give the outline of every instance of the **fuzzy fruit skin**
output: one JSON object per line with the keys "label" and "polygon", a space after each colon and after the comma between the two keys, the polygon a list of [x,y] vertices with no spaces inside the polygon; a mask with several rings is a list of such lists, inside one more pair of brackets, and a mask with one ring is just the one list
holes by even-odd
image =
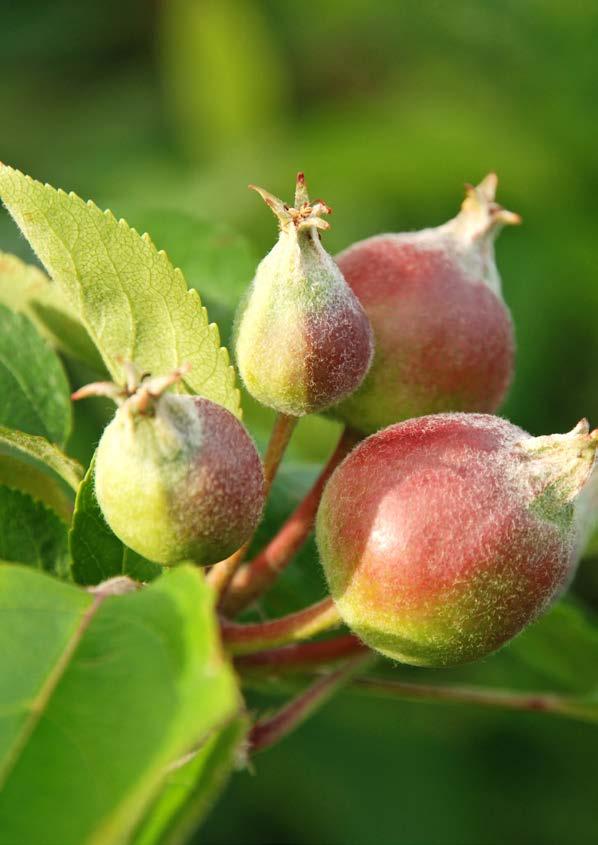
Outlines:
{"label": "fuzzy fruit skin", "polygon": [[[451,666],[475,660],[499,648],[540,614],[568,581],[575,565],[576,549],[572,496],[585,482],[593,460],[593,451],[578,465],[579,448],[567,440],[576,437],[577,429],[569,435],[535,439],[507,421],[493,416],[457,413],[422,417],[389,427],[364,440],[336,470],[325,489],[317,519],[318,547],[332,597],[344,621],[368,646],[394,659],[414,665],[433,667]],[[564,463],[551,464],[540,447],[562,437],[573,463],[569,488],[559,477]]]}
{"label": "fuzzy fruit skin", "polygon": [[261,403],[287,415],[297,417],[323,410],[351,394],[363,381],[373,358],[373,337],[369,321],[358,299],[350,289],[333,259],[322,246],[318,229],[329,226],[319,215],[331,211],[323,203],[309,206],[301,173],[298,182],[298,209],[292,209],[259,189],[280,220],[279,240],[258,266],[255,277],[238,310],[235,323],[235,353],[240,375],[249,393]]}
{"label": "fuzzy fruit skin", "polygon": [[264,500],[264,481],[261,461],[253,442],[240,422],[226,409],[206,399],[168,392],[159,398],[151,415],[132,413],[125,403],[105,430],[98,446],[95,467],[95,491],[103,514],[114,533],[128,546],[150,560],[171,566],[183,560],[192,560],[200,565],[212,564],[232,554],[250,537],[259,522]]}
{"label": "fuzzy fruit skin", "polygon": [[337,264],[367,313],[374,332],[376,351],[371,369],[360,389],[333,410],[333,414],[366,434],[396,422],[417,416],[448,411],[495,412],[503,400],[513,377],[514,335],[511,316],[500,295],[500,279],[494,263],[493,241],[501,224],[518,222],[518,217],[493,203],[496,180],[492,173],[478,188],[468,188],[468,196],[458,217],[443,226],[414,233],[378,235],[355,244],[337,256]]}
{"label": "fuzzy fruit skin", "polygon": [[378,236],[353,247],[337,258],[343,274],[363,305],[374,328],[376,343],[376,359],[362,388],[347,400],[337,412],[346,422],[368,433],[390,423],[416,416],[452,410],[493,412],[500,406],[511,380],[514,357],[514,333],[509,311],[493,291],[480,282],[474,282],[440,249],[423,249],[390,236]]}

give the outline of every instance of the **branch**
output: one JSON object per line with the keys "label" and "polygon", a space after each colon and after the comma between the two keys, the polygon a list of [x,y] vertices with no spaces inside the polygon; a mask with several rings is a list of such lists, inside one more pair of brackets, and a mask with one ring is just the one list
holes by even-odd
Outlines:
{"label": "branch", "polygon": [[368,653],[369,649],[353,635],[349,634],[334,637],[316,642],[297,643],[282,647],[239,656],[235,658],[234,664],[242,674],[262,673],[265,671],[270,674],[303,673],[345,660],[350,657]]}
{"label": "branch", "polygon": [[341,624],[341,620],[331,598],[326,598],[320,602],[297,612],[280,618],[259,623],[241,624],[221,619],[221,633],[223,642],[228,651],[234,655],[251,654],[268,648],[308,639],[330,628]]}
{"label": "branch", "polygon": [[369,655],[356,657],[347,663],[344,667],[317,680],[305,690],[286,704],[272,717],[257,722],[248,735],[250,753],[257,753],[274,745],[295,729],[317,709],[321,706],[369,660]]}
{"label": "branch", "polygon": [[[271,434],[264,459],[264,500],[267,500],[274,479],[297,422],[297,418],[278,413]],[[251,537],[239,549],[228,558],[217,563],[211,568],[207,576],[208,581],[220,596],[220,604],[224,601],[228,588],[238,568],[243,561],[253,538]]]}
{"label": "branch", "polygon": [[223,611],[232,617],[236,615],[270,587],[303,545],[311,533],[324,487],[334,470],[349,453],[361,438],[361,434],[345,427],[334,452],[311,488],[302,501],[265,548],[259,553],[255,559],[238,570],[230,585],[222,605]]}
{"label": "branch", "polygon": [[542,692],[531,692],[517,693],[506,690],[481,688],[462,686],[440,686],[419,684],[369,677],[361,677],[353,681],[353,686],[358,689],[387,696],[414,701],[421,700],[460,703],[519,711],[542,712],[590,721],[598,721],[598,711],[595,705],[585,704],[569,696],[563,696]]}

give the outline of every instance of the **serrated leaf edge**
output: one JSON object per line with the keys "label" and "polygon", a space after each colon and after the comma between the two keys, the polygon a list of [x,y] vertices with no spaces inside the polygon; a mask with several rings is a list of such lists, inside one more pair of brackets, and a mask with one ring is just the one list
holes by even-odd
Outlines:
{"label": "serrated leaf edge", "polygon": [[[180,277],[189,295],[195,297],[204,321],[218,348],[218,353],[227,372],[227,382],[226,386],[234,400],[235,413],[237,417],[242,418],[241,396],[240,391],[236,384],[236,372],[232,364],[228,350],[221,345],[220,332],[216,323],[209,323],[207,309],[202,303],[200,295],[196,289],[188,287],[185,277],[181,269],[173,264],[165,250],[157,248],[151,237],[147,232],[140,235],[136,229],[130,226],[124,218],[119,218],[109,209],[102,210],[92,199],[84,200],[74,191],[67,192],[63,189],[54,187],[48,182],[41,183],[27,174],[0,161],[0,171],[4,169],[22,178],[27,182],[34,185],[42,184],[43,188],[64,197],[72,199],[98,212],[121,227],[126,229],[141,239],[153,250],[154,254],[166,260],[172,268],[176,276]],[[106,361],[101,349],[95,344],[108,369],[112,371],[111,363]],[[86,327],[93,341],[93,333],[79,312],[79,318]],[[190,389],[190,393],[195,394],[196,390]],[[7,208],[12,217],[12,212]]]}

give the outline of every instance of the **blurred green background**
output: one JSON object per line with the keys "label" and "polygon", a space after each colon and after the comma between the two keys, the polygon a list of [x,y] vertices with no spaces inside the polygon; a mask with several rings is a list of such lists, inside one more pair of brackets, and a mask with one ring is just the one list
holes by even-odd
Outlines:
{"label": "blurred green background", "polygon": [[[231,303],[249,280],[256,258],[273,244],[276,222],[245,185],[252,181],[290,199],[296,170],[304,169],[313,195],[324,197],[336,210],[325,242],[332,252],[370,234],[438,225],[457,211],[465,181],[476,182],[491,168],[500,174],[499,201],[523,215],[524,226],[501,235],[497,255],[518,336],[518,374],[503,413],[534,434],[568,430],[584,414],[598,425],[598,271],[596,263],[598,220],[598,98],[598,4],[589,0],[504,0],[500,3],[330,0],[322,4],[239,0],[86,0],[57,0],[53,3],[1,0],[0,159],[44,181],[95,199],[154,236],[197,286],[226,337],[230,327]],[[579,723],[468,708],[368,700],[344,693],[286,743],[255,761],[255,774],[237,774],[197,840],[212,845],[370,845],[590,844],[598,842],[597,795],[598,728]],[[331,422],[302,423],[290,456],[296,461],[321,461],[336,436]],[[585,563],[575,588],[581,601],[596,605],[598,562]],[[31,256],[6,214],[0,217],[0,249]],[[222,262],[202,259],[202,219],[218,225],[210,236],[222,245]],[[246,417],[256,436],[264,441],[266,416],[248,404]],[[302,560],[317,590],[323,589],[311,549]],[[521,668],[518,685],[530,688],[541,680]]]}

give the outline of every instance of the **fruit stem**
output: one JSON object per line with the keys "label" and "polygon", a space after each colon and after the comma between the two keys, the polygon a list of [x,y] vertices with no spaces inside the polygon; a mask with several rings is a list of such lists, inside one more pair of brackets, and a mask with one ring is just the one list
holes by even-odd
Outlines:
{"label": "fruit stem", "polygon": [[595,707],[585,706],[571,697],[555,695],[542,692],[531,692],[517,693],[498,689],[494,690],[462,686],[441,686],[417,684],[372,677],[362,677],[354,680],[352,685],[357,689],[376,694],[413,701],[420,700],[461,703],[520,711],[542,712],[592,721],[596,721]]}
{"label": "fruit stem", "polygon": [[303,545],[311,533],[324,487],[334,470],[361,439],[361,435],[352,429],[344,428],[334,452],[309,491],[304,498],[264,549],[250,562],[237,571],[229,587],[222,606],[227,615],[233,617],[269,588]]}
{"label": "fruit stem", "polygon": [[[278,413],[269,440],[264,459],[264,500],[267,500],[272,484],[283,456],[298,420],[298,418]],[[227,592],[228,587],[242,562],[252,541],[252,536],[237,551],[227,558],[215,564],[210,570],[207,576],[208,581],[220,597],[220,603],[222,603]]]}
{"label": "fruit stem", "polygon": [[273,716],[256,722],[248,736],[249,748],[250,753],[254,754],[264,750],[274,745],[294,730],[322,705],[345,683],[370,660],[369,656],[359,655],[348,662],[345,666],[338,670],[318,679],[300,694],[288,702],[277,712]]}
{"label": "fruit stem", "polygon": [[258,623],[240,624],[221,619],[221,633],[223,642],[227,650],[234,655],[251,654],[269,648],[308,639],[324,631],[341,624],[341,619],[331,598],[328,597],[322,601],[296,612],[279,618]]}
{"label": "fruit stem", "polygon": [[298,421],[298,417],[293,417],[282,413],[278,413],[272,431],[267,448],[264,460],[265,494],[266,499],[269,494],[274,479],[285,451]]}
{"label": "fruit stem", "polygon": [[261,674],[265,671],[270,675],[307,672],[314,669],[344,661],[348,658],[369,651],[367,647],[351,634],[332,637],[321,641],[291,644],[283,647],[262,651],[247,655],[238,656],[234,661],[236,668],[243,674]]}

